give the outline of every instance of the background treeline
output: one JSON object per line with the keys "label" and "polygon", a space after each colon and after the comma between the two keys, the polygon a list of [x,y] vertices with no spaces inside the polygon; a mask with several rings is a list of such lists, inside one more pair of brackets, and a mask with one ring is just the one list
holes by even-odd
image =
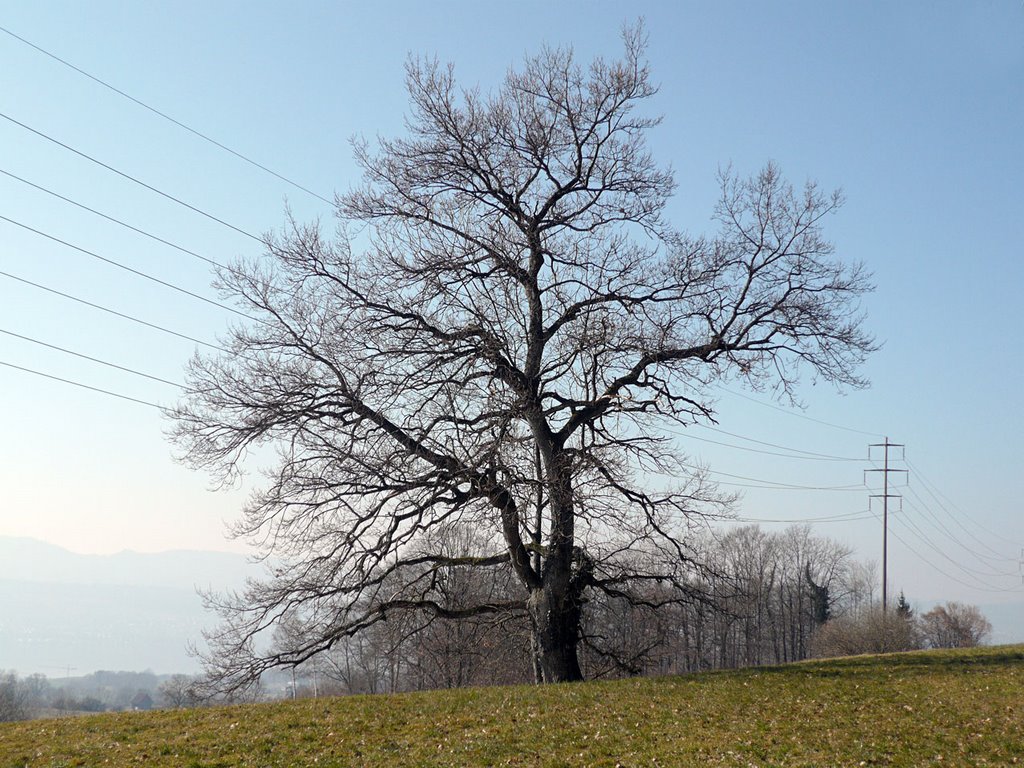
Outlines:
{"label": "background treeline", "polygon": [[173,697],[172,691],[189,684],[193,681],[184,675],[157,675],[152,672],[98,671],[87,675],[50,680],[45,675],[37,674],[20,677],[13,671],[0,671],[0,722],[39,717],[152,708],[156,706],[176,706],[184,700]]}
{"label": "background treeline", "polygon": [[[948,602],[918,617],[901,594],[890,596],[889,613],[882,615],[877,565],[856,560],[848,546],[813,534],[809,526],[794,526],[778,533],[747,525],[703,540],[697,550],[701,564],[684,593],[665,584],[652,583],[645,599],[596,595],[585,602],[581,660],[586,678],[665,674],[792,662],[816,656],[979,645],[991,631],[991,626],[977,608]],[[366,693],[532,682],[537,674],[526,615],[489,616],[451,621],[426,613],[413,613],[376,624],[357,635],[340,640],[330,652],[317,655],[291,671],[285,685],[290,696]],[[434,600],[449,610],[512,596],[515,585],[511,577],[454,566],[434,573]],[[294,616],[279,627],[273,642],[283,650],[302,642],[304,619]]]}

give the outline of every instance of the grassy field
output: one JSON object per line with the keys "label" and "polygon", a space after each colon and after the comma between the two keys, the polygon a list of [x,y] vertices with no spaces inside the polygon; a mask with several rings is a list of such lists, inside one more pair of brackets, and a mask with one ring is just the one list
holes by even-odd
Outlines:
{"label": "grassy field", "polygon": [[538,687],[470,689],[389,696],[339,698],[195,710],[128,713],[0,725],[0,768],[94,766],[180,766],[191,768],[242,766],[711,766],[984,766],[1024,765],[1024,645],[951,652],[931,652],[855,658],[693,676]]}

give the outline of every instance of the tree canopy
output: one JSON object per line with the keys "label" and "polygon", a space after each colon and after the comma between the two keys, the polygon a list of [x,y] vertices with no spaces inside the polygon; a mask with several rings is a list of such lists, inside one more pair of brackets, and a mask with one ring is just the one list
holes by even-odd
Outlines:
{"label": "tree canopy", "polygon": [[[293,223],[267,240],[265,257],[220,270],[219,287],[259,320],[232,330],[223,355],[194,357],[188,372],[189,392],[174,413],[174,438],[188,461],[230,480],[252,448],[271,444],[278,452],[272,475],[247,506],[236,531],[261,543],[281,564],[270,578],[217,601],[224,624],[210,635],[212,672],[227,685],[242,684],[270,666],[299,662],[354,633],[402,614],[421,622],[477,616],[528,615],[544,681],[580,679],[577,650],[587,595],[602,593],[652,607],[701,597],[691,586],[700,566],[687,534],[705,515],[727,512],[729,500],[690,467],[663,429],[714,420],[713,384],[731,377],[790,397],[802,372],[843,386],[862,386],[857,368],[874,345],[862,326],[857,301],[871,283],[861,264],[840,260],[821,229],[842,200],[810,183],[796,192],[771,163],[749,180],[724,172],[710,238],[679,233],[664,219],[675,178],[648,153],[645,136],[658,121],[641,110],[656,91],[645,63],[642,30],[630,29],[622,59],[579,65],[570,49],[545,49],[491,92],[458,89],[452,67],[415,59],[406,67],[410,107],[406,136],[355,144],[364,182],[337,199],[338,234],[327,238],[316,224]],[[273,623],[296,614],[304,621],[301,641],[267,650],[258,641]],[[478,572],[474,587],[443,598],[440,583],[454,572]]]}

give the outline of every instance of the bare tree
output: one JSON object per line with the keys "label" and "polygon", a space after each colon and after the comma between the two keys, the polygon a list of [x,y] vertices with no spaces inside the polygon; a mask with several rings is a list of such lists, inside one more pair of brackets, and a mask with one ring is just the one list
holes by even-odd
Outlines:
{"label": "bare tree", "polygon": [[195,678],[182,674],[173,674],[162,682],[157,689],[160,697],[160,705],[171,708],[181,708],[196,707],[201,703],[201,699],[197,691]]}
{"label": "bare tree", "polygon": [[319,657],[323,662],[323,672],[326,678],[340,687],[340,692],[351,694],[386,692],[391,693],[406,689],[409,674],[410,636],[415,634],[420,626],[413,615],[397,616],[369,627],[356,635],[342,639]]}
{"label": "bare tree", "polygon": [[[655,608],[689,598],[698,561],[688,542],[692,526],[705,515],[724,513],[728,502],[688,467],[658,427],[714,420],[711,384],[730,376],[790,398],[801,369],[839,385],[863,385],[855,370],[873,346],[860,321],[857,298],[871,286],[861,266],[838,261],[820,226],[842,201],[810,184],[797,193],[771,164],[749,181],[724,173],[715,238],[681,236],[662,217],[675,180],[648,153],[644,136],[659,121],[637,111],[655,92],[643,56],[642,32],[627,29],[623,60],[579,66],[569,50],[544,50],[490,94],[457,88],[452,68],[415,60],[406,68],[411,107],[407,137],[355,145],[366,183],[337,199],[340,233],[328,241],[316,226],[293,223],[279,236],[268,237],[266,258],[220,271],[220,288],[260,320],[222,340],[229,354],[192,360],[188,395],[174,413],[174,437],[189,462],[231,480],[249,450],[270,443],[280,451],[270,484],[248,503],[237,533],[262,542],[284,563],[268,580],[216,601],[224,622],[210,637],[212,672],[227,685],[243,683],[270,666],[299,662],[398,612],[411,611],[456,620],[485,615],[518,615],[530,621],[545,682],[581,679],[577,650],[586,595],[595,592]],[[509,575],[515,589],[452,608],[436,597],[437,573],[451,567]],[[322,620],[301,645],[279,653],[262,650],[258,639],[284,612],[313,605]],[[429,550],[429,532],[452,523],[475,528],[478,538],[456,556]]]}
{"label": "bare tree", "polygon": [[982,644],[991,633],[992,625],[977,606],[951,601],[938,606],[920,616],[919,621],[921,631],[928,646],[934,648],[969,648]]}
{"label": "bare tree", "polygon": [[871,560],[864,562],[853,562],[844,579],[844,590],[846,594],[845,611],[854,616],[874,610],[876,600],[876,595],[880,589],[879,563],[875,560]]}
{"label": "bare tree", "polygon": [[13,671],[0,671],[0,722],[10,722],[28,719],[29,715],[28,699],[26,687]]}

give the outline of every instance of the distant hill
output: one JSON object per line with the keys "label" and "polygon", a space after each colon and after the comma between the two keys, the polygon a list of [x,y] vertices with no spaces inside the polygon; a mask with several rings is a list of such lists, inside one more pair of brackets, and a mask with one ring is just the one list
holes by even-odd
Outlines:
{"label": "distant hill", "polygon": [[243,555],[217,552],[175,551],[153,554],[126,552],[102,556],[77,554],[44,542],[25,538],[0,537],[0,669],[14,669],[23,674],[39,673],[62,677],[69,667],[81,674],[99,669],[174,672],[194,672],[197,663],[186,654],[187,642],[199,641],[202,628],[215,622],[202,608],[197,589],[221,590],[240,587],[246,576],[260,572]]}
{"label": "distant hill", "polygon": [[232,553],[184,550],[155,553],[122,552],[110,555],[82,555],[36,539],[0,536],[0,580],[11,580],[52,583],[168,587],[193,589],[198,586],[241,584],[246,573],[252,572],[245,556]]}
{"label": "distant hill", "polygon": [[866,656],[689,676],[545,686],[498,687],[311,700],[181,711],[123,713],[31,723],[0,724],[0,756],[19,765],[220,765],[357,766],[389,768],[404,766],[700,766],[1013,765],[1024,755],[1024,712],[1020,694],[1024,680],[1024,646]]}

